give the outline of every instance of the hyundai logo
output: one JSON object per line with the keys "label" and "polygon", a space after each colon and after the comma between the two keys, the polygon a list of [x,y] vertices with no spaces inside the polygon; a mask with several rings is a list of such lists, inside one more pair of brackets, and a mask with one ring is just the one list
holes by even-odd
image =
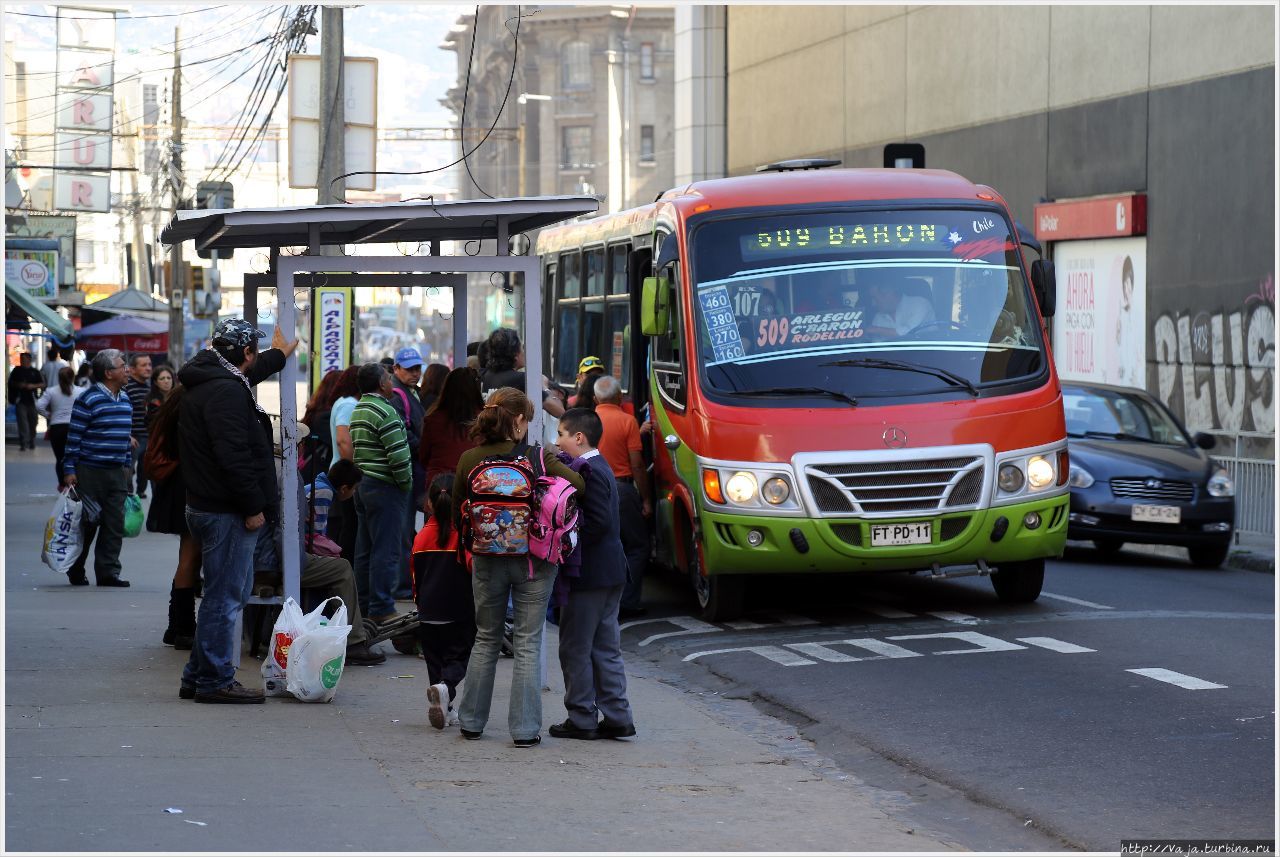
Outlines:
{"label": "hyundai logo", "polygon": [[1152,478],[1150,478],[1145,481],[1145,486],[1150,489],[1156,489],[1160,488],[1162,484],[1160,480]]}
{"label": "hyundai logo", "polygon": [[885,430],[882,436],[883,441],[888,448],[895,449],[904,448],[907,444],[908,436],[905,430],[895,426]]}

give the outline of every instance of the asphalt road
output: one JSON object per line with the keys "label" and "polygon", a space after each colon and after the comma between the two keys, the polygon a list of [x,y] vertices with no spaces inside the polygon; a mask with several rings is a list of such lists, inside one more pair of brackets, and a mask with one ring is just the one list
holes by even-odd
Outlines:
{"label": "asphalt road", "polygon": [[711,625],[695,620],[682,581],[655,571],[645,585],[650,614],[623,626],[628,658],[644,658],[689,690],[752,698],[764,710],[795,723],[821,754],[873,785],[896,790],[920,818],[977,849],[1032,849],[1031,830],[1073,848],[1114,851],[1125,838],[1275,838],[1274,577],[1253,572],[1197,570],[1177,561],[1126,552],[1106,561],[1085,548],[1050,564],[1041,600],[1032,605],[1002,606],[985,578],[936,581],[894,574],[854,579],[811,577],[756,582],[744,621]]}

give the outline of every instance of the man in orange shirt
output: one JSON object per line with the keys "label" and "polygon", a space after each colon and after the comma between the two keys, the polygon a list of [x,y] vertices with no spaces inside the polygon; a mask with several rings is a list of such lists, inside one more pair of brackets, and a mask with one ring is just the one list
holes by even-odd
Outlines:
{"label": "man in orange shirt", "polygon": [[642,615],[646,612],[641,603],[642,582],[650,551],[650,540],[647,520],[652,513],[649,483],[647,479],[639,427],[634,417],[623,411],[621,386],[615,377],[604,375],[595,381],[594,390],[597,402],[596,410],[603,427],[603,434],[597,449],[609,465],[618,483],[619,497],[620,534],[630,570],[629,580],[622,594],[619,617],[625,619]]}

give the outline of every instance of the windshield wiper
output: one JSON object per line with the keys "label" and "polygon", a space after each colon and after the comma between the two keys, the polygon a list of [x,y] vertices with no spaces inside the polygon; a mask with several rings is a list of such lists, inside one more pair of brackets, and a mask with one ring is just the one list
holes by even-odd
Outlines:
{"label": "windshield wiper", "polygon": [[1158,443],[1154,439],[1142,436],[1130,434],[1123,432],[1109,432],[1092,430],[1088,430],[1083,432],[1068,432],[1068,436],[1072,437],[1091,438],[1100,438],[1133,441],[1149,443]]}
{"label": "windshield wiper", "polygon": [[847,402],[855,408],[858,404],[857,399],[844,393],[817,387],[772,387],[758,389],[738,390],[732,391],[734,395],[767,397],[772,396],[806,396],[819,395],[839,399]]}
{"label": "windshield wiper", "polygon": [[963,388],[976,398],[980,395],[978,388],[970,381],[962,376],[945,369],[903,361],[889,360],[878,358],[853,358],[818,364],[824,366],[872,368],[909,371],[931,375],[950,382],[955,386]]}

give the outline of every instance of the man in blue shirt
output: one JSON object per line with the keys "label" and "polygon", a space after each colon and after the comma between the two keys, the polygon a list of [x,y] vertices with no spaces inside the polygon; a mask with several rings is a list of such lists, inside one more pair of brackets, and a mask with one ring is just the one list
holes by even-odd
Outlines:
{"label": "man in blue shirt", "polygon": [[120,552],[124,536],[124,509],[128,488],[128,470],[132,463],[132,450],[138,443],[131,435],[133,409],[129,398],[121,392],[127,378],[125,360],[119,350],[107,349],[97,353],[92,361],[93,384],[73,405],[64,458],[64,483],[75,487],[82,500],[98,507],[98,520],[83,527],[83,551],[68,574],[70,585],[88,585],[85,566],[91,544],[96,540],[94,559],[97,586],[128,587],[130,582],[121,578]]}

